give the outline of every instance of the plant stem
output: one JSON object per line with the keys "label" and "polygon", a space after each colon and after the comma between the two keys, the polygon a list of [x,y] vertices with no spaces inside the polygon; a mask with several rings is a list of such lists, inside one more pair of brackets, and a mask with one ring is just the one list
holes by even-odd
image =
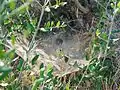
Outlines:
{"label": "plant stem", "polygon": [[112,34],[113,26],[115,17],[117,13],[117,10],[113,15],[111,19],[111,24],[109,30],[108,38],[105,51],[104,55],[103,64],[101,65],[103,65],[107,55],[107,51],[109,46],[111,34]]}
{"label": "plant stem", "polygon": [[40,25],[44,14],[45,8],[49,1],[50,0],[45,0],[44,3],[44,5],[42,7],[41,14],[38,22],[37,27],[34,34],[32,39],[29,45],[28,53],[30,50],[31,50],[34,44],[35,39],[37,35],[39,28]]}
{"label": "plant stem", "polygon": [[39,21],[37,27],[37,29],[36,29],[32,39],[29,45],[29,50],[28,50],[29,52],[32,48],[34,44],[35,38],[38,32],[40,24],[41,24],[42,19],[44,12],[44,7],[42,7],[42,9]]}

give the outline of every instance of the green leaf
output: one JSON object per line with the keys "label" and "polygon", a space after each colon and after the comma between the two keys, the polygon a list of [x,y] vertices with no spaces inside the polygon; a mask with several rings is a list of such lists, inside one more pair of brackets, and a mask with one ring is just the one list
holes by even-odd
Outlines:
{"label": "green leaf", "polygon": [[46,12],[50,12],[51,11],[49,7],[50,6],[46,6],[45,10]]}
{"label": "green leaf", "polygon": [[54,25],[54,21],[51,22],[51,27],[55,26]]}
{"label": "green leaf", "polygon": [[26,1],[24,0],[20,0],[24,3]]}
{"label": "green leaf", "polygon": [[53,68],[54,67],[50,64],[48,64],[47,67],[47,72]]}
{"label": "green leaf", "polygon": [[32,90],[39,90],[37,88],[44,80],[44,78],[39,78],[41,79],[36,80],[33,85],[32,88]]}
{"label": "green leaf", "polygon": [[17,68],[20,72],[21,69],[23,64],[23,60],[21,59],[19,59],[19,64],[18,62]]}
{"label": "green leaf", "polygon": [[118,30],[112,30],[112,34],[120,33],[120,29],[116,29]]}
{"label": "green leaf", "polygon": [[4,25],[6,25],[10,23],[11,21],[9,19],[5,19],[7,20],[4,20]]}
{"label": "green leaf", "polygon": [[61,24],[61,28],[62,26],[63,28],[67,26],[64,22]]}
{"label": "green leaf", "polygon": [[43,62],[40,66],[40,77],[43,78],[44,78],[44,76],[45,68]]}
{"label": "green leaf", "polygon": [[10,72],[12,69],[8,67],[4,66],[0,67],[0,73],[3,72]]}
{"label": "green leaf", "polygon": [[118,8],[120,8],[120,0],[117,5]]}
{"label": "green leaf", "polygon": [[48,21],[45,27],[48,28],[50,27],[50,21]]}
{"label": "green leaf", "polygon": [[108,40],[108,37],[106,33],[102,33],[101,35],[100,33],[100,37],[104,40],[106,40],[104,41]]}
{"label": "green leaf", "polygon": [[100,31],[101,30],[97,29],[96,34],[96,36],[99,36],[100,35]]}
{"label": "green leaf", "polygon": [[12,10],[12,12],[5,16],[4,19],[8,19],[6,18],[11,17],[16,14],[24,13],[28,7],[29,4],[31,4],[27,2],[25,3],[19,7],[14,10]]}
{"label": "green leaf", "polygon": [[32,65],[34,65],[39,57],[39,55],[36,55],[32,60]]}
{"label": "green leaf", "polygon": [[[4,45],[0,44],[0,50],[4,50]],[[1,41],[1,43],[2,43],[2,42]]]}
{"label": "green leaf", "polygon": [[36,80],[36,83],[40,83],[39,84],[44,81],[44,78],[39,78],[41,79]]}
{"label": "green leaf", "polygon": [[67,86],[65,87],[66,89],[64,90],[70,90],[70,84],[69,83],[65,85]]}
{"label": "green leaf", "polygon": [[44,64],[43,63],[40,65],[40,69],[44,68]]}
{"label": "green leaf", "polygon": [[28,0],[28,2],[32,3],[34,0]]}
{"label": "green leaf", "polygon": [[58,21],[56,25],[57,28],[58,26],[58,29],[60,25],[60,21]]}
{"label": "green leaf", "polygon": [[31,23],[34,27],[35,28],[37,22],[37,18],[34,18],[31,22]]}
{"label": "green leaf", "polygon": [[114,8],[115,4],[114,6],[114,3],[111,3],[111,7]]}
{"label": "green leaf", "polygon": [[27,24],[27,28],[29,32],[30,33],[34,31],[34,28],[32,24],[28,23]]}
{"label": "green leaf", "polygon": [[13,34],[11,37],[11,41],[12,45],[14,45],[16,40],[16,38]]}
{"label": "green leaf", "polygon": [[0,67],[0,80],[3,80],[8,74],[9,73],[13,70],[12,69],[8,67],[4,66]]}
{"label": "green leaf", "polygon": [[53,76],[53,69],[52,69],[48,71],[47,74],[48,78],[47,79],[54,77]]}
{"label": "green leaf", "polygon": [[1,76],[0,74],[0,80],[2,80],[8,75],[7,71],[6,73],[2,73],[2,75],[0,72]]}
{"label": "green leaf", "polygon": [[24,33],[25,38],[28,38],[30,34],[29,30],[25,30],[23,31]]}
{"label": "green leaf", "polygon": [[56,5],[59,5],[59,1],[57,0],[56,1]]}
{"label": "green leaf", "polygon": [[67,2],[61,2],[60,5],[63,6],[67,4]]}
{"label": "green leaf", "polygon": [[11,59],[12,60],[15,56],[15,49],[11,50],[9,50],[6,54],[6,58]]}
{"label": "green leaf", "polygon": [[48,32],[49,30],[50,29],[41,28],[39,29],[43,32]]}
{"label": "green leaf", "polygon": [[94,65],[90,65],[89,68],[90,72],[93,72],[95,70],[95,66]]}
{"label": "green leaf", "polygon": [[91,74],[86,74],[85,77],[85,79],[89,79],[94,76],[94,73],[89,73]]}
{"label": "green leaf", "polygon": [[4,59],[6,54],[5,50],[0,50],[0,59]]}
{"label": "green leaf", "polygon": [[40,77],[44,78],[45,67],[44,69],[44,67],[40,69]]}
{"label": "green leaf", "polygon": [[10,0],[10,1],[9,5],[11,10],[14,10],[16,6],[16,4],[15,0]]}

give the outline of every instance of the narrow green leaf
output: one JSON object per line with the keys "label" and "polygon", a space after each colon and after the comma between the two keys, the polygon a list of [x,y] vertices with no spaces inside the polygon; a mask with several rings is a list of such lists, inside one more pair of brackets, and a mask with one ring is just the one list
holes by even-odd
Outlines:
{"label": "narrow green leaf", "polygon": [[54,21],[51,22],[51,27],[55,26],[54,25]]}
{"label": "narrow green leaf", "polygon": [[43,78],[44,78],[44,76],[45,68],[43,62],[40,66],[40,77]]}
{"label": "narrow green leaf", "polygon": [[57,28],[58,26],[58,29],[60,25],[60,21],[58,21],[56,25]]}
{"label": "narrow green leaf", "polygon": [[8,67],[4,66],[3,66],[1,67],[0,68],[0,72],[10,72],[12,69]]}
{"label": "narrow green leaf", "polygon": [[47,28],[50,27],[50,21],[48,21],[46,25]]}
{"label": "narrow green leaf", "polygon": [[21,59],[19,59],[19,64],[18,62],[17,68],[20,72],[21,69],[23,64],[23,60]]}
{"label": "narrow green leaf", "polygon": [[40,66],[40,69],[44,67],[44,66],[43,62]]}
{"label": "narrow green leaf", "polygon": [[32,90],[39,90],[37,88],[44,80],[44,78],[39,78],[41,79],[36,80],[33,85],[32,88]]}
{"label": "narrow green leaf", "polygon": [[59,1],[57,0],[56,1],[56,5],[59,5]]}
{"label": "narrow green leaf", "polygon": [[44,69],[44,67],[40,69],[40,77],[44,78],[45,67]]}
{"label": "narrow green leaf", "polygon": [[48,79],[53,77],[53,69],[52,69],[47,72]]}
{"label": "narrow green leaf", "polygon": [[14,45],[16,40],[16,38],[13,34],[11,37],[11,41],[12,45]]}
{"label": "narrow green leaf", "polygon": [[39,57],[39,55],[36,55],[32,60],[32,65],[34,65],[38,59]]}
{"label": "narrow green leaf", "polygon": [[50,30],[45,28],[40,28],[40,31],[44,32],[48,32]]}

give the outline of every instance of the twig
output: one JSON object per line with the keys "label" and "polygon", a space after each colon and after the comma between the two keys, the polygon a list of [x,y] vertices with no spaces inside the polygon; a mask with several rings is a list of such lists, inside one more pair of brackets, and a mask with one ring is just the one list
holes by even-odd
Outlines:
{"label": "twig", "polygon": [[81,11],[86,14],[87,13],[89,12],[89,9],[82,6],[78,0],[73,0],[80,11]]}
{"label": "twig", "polygon": [[91,64],[91,61],[95,58],[91,58],[90,62],[89,60],[89,65],[88,65],[83,73],[83,74],[78,84],[75,89],[75,90],[79,89],[78,88],[85,76],[85,72],[86,73],[88,69]]}
{"label": "twig", "polygon": [[108,40],[106,46],[105,52],[104,54],[103,65],[107,54],[108,46],[109,48],[110,39],[112,32],[114,21],[116,15],[118,11],[119,10],[115,11],[111,19],[111,24],[109,29]]}
{"label": "twig", "polygon": [[[44,6],[43,4],[42,9],[39,21],[36,29],[32,39],[29,45],[29,48],[27,52],[26,50],[26,59],[22,65],[21,70],[25,69],[24,68],[24,67],[28,61],[28,56],[29,52],[32,48],[34,45],[35,38],[38,32],[40,24],[41,24],[42,19],[44,12],[45,6],[48,4],[49,0],[46,1],[46,0],[44,2]],[[18,78],[18,83],[20,81],[22,76],[22,72],[20,72]]]}
{"label": "twig", "polygon": [[46,4],[47,5],[49,1],[50,0],[45,1],[47,0],[45,0],[44,5],[43,7],[42,5],[42,9],[39,21],[36,29],[32,39],[29,45],[29,49],[28,52],[31,50],[34,44],[34,42],[38,32],[40,24],[41,24],[42,18],[44,14]]}
{"label": "twig", "polygon": [[93,0],[96,2],[103,8],[106,9],[98,0]]}
{"label": "twig", "polygon": [[35,3],[36,1],[41,8],[43,6],[40,4],[38,0],[35,0]]}

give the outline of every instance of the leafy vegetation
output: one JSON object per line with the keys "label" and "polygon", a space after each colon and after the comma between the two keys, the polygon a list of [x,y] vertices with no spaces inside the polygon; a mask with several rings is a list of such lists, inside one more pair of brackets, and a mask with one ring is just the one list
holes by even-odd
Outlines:
{"label": "leafy vegetation", "polygon": [[[119,51],[116,49],[119,49],[119,36],[120,30],[114,28],[114,27],[120,12],[120,0],[91,0],[93,4],[93,8],[87,14],[90,12],[94,15],[96,19],[95,24],[91,21],[89,25],[90,16],[88,21],[85,17],[85,25],[89,24],[87,28],[83,25],[87,31],[82,32],[82,34],[86,33],[90,34],[91,39],[89,42],[89,46],[85,48],[84,57],[86,64],[84,65],[79,65],[76,61],[72,67],[78,69],[71,71],[68,73],[56,74],[55,67],[54,62],[48,61],[47,55],[44,56],[43,61],[40,61],[40,58],[43,57],[40,51],[37,47],[38,41],[42,36],[42,34],[49,35],[46,33],[50,32],[54,33],[59,32],[59,30],[67,31],[73,24],[78,24],[73,22],[72,25],[68,25],[73,21],[71,17],[65,17],[60,14],[67,11],[71,12],[72,11],[66,10],[65,6],[72,2],[65,0],[1,0],[0,3],[0,90],[58,90],[110,90],[114,89],[119,90],[120,86],[119,75],[117,79],[119,71]],[[87,5],[86,2],[82,1],[78,4],[78,7],[81,7],[80,12],[85,14],[82,15],[86,15],[81,9],[83,9],[83,7],[87,12],[87,8],[84,8],[85,5]],[[67,56],[61,51],[61,57],[64,57],[66,64],[68,61],[69,57]],[[76,1],[80,2],[77,0]],[[90,0],[85,0],[88,1]]]}

